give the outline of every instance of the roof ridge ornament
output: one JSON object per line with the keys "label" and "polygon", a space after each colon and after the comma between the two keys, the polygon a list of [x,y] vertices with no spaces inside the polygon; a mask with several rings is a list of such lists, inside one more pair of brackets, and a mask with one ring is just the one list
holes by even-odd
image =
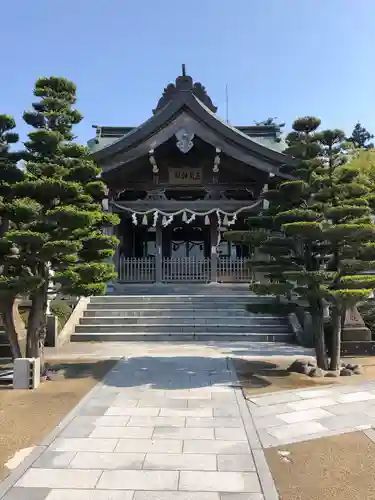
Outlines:
{"label": "roof ridge ornament", "polygon": [[170,102],[181,92],[190,92],[210,110],[214,113],[217,111],[217,107],[213,103],[207,92],[206,88],[199,82],[194,82],[191,76],[186,74],[186,68],[185,64],[182,64],[182,74],[176,78],[175,83],[170,83],[165,87],[161,98],[160,98],[156,107],[153,111],[154,114],[162,109]]}

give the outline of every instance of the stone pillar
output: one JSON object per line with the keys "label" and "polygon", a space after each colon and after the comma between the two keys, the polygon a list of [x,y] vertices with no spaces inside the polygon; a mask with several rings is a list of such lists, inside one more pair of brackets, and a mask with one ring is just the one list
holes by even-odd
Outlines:
{"label": "stone pillar", "polygon": [[211,257],[211,277],[210,275],[211,282],[216,283],[218,276],[218,257],[217,253],[218,237],[218,233],[217,218],[215,213],[210,215],[210,235]]}
{"label": "stone pillar", "polygon": [[24,322],[19,311],[19,306],[21,305],[23,301],[21,298],[18,298],[14,301],[13,306],[13,317],[15,324],[16,330],[18,333],[19,340],[27,338],[26,337],[26,327]]}
{"label": "stone pillar", "polygon": [[160,221],[157,221],[156,225],[155,248],[155,267],[156,265],[155,274],[155,278],[157,283],[160,283],[162,280],[162,227]]}
{"label": "stone pillar", "polygon": [[346,311],[344,323],[342,329],[342,341],[372,341],[372,336],[371,331],[366,327],[363,319],[356,306],[347,309]]}
{"label": "stone pillar", "polygon": [[58,319],[55,315],[49,314],[48,314],[46,318],[46,331],[45,346],[48,347],[56,347],[58,344]]}

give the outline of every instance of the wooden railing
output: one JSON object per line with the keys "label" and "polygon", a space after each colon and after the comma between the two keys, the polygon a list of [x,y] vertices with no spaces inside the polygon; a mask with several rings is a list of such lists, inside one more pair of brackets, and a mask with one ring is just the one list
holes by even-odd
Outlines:
{"label": "wooden railing", "polygon": [[192,257],[188,257],[184,258],[163,258],[162,265],[162,281],[168,281],[166,282],[177,281],[200,282],[209,282],[211,278],[210,274],[211,266],[211,259],[207,258],[199,259]]}
{"label": "wooden railing", "polygon": [[[158,274],[162,282],[176,282],[180,281],[193,282],[211,282],[211,259],[207,258],[196,258],[192,257],[178,258],[162,258],[160,273],[156,271],[156,260],[154,257],[144,258],[128,258],[120,257],[118,263],[118,278],[119,282],[128,282],[138,283],[155,282]],[[222,282],[249,282],[253,280],[253,274],[249,266],[249,259],[241,258],[219,257],[217,265],[217,281]]]}
{"label": "wooden railing", "polygon": [[120,257],[118,263],[118,278],[119,282],[132,282],[136,283],[141,282],[154,282],[156,279],[156,267],[154,258],[128,258]]}
{"label": "wooden railing", "polygon": [[253,273],[249,266],[249,259],[245,258],[218,257],[217,281],[222,282],[249,282],[253,280]]}

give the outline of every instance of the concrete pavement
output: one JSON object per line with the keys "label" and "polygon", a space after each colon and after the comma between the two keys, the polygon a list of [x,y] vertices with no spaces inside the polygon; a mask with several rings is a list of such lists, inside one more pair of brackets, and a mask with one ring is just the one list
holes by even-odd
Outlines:
{"label": "concrete pavement", "polygon": [[225,357],[193,356],[182,347],[178,356],[163,357],[161,346],[158,355],[132,357],[120,361],[109,374],[42,445],[38,447],[0,487],[0,498],[7,500],[66,500],[185,500],[276,500],[278,496],[242,392],[236,385],[236,378],[230,362]]}
{"label": "concrete pavement", "polygon": [[286,391],[258,396],[249,400],[248,406],[260,440],[263,447],[279,446],[302,441],[362,430],[373,440],[374,434],[372,428],[375,424],[375,381],[370,381],[359,384],[342,385],[320,388]]}

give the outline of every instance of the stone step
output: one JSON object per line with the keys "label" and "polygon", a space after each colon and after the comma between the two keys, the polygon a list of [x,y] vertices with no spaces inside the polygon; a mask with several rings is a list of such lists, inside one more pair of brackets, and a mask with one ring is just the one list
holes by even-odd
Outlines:
{"label": "stone step", "polygon": [[74,342],[109,342],[130,341],[159,342],[163,341],[170,342],[205,342],[216,341],[237,342],[235,341],[271,342],[290,343],[294,341],[294,336],[289,333],[281,333],[277,334],[269,333],[253,332],[237,334],[224,331],[220,332],[188,333],[182,332],[178,333],[168,332],[157,333],[153,332],[147,333],[122,332],[116,333],[105,333],[95,331],[91,332],[82,332],[73,334],[71,340]]}
{"label": "stone step", "polygon": [[224,301],[220,303],[213,301],[183,302],[184,301],[176,302],[161,302],[157,303],[139,302],[127,302],[125,301],[121,303],[109,301],[108,302],[96,303],[88,303],[88,310],[107,309],[149,309],[157,309],[159,310],[164,309],[166,310],[181,309],[182,306],[185,309],[214,309],[219,310],[224,308],[225,310],[243,308],[241,309],[246,310],[246,306],[250,301],[245,301],[241,303],[238,302]]}
{"label": "stone step", "polygon": [[181,294],[169,293],[170,287],[161,288],[166,292],[151,295],[143,290],[144,294],[112,295],[101,297],[92,297],[71,338],[72,342],[97,341],[176,341],[180,342],[191,341],[244,341],[267,342],[294,342],[294,335],[286,317],[269,314],[257,314],[247,311],[248,304],[268,304],[275,300],[270,297],[262,297],[251,295],[246,287],[243,293],[230,292],[225,294],[205,293],[196,293],[188,295],[182,290]]}
{"label": "stone step", "polygon": [[291,333],[289,325],[264,326],[260,325],[252,326],[244,324],[234,324],[230,325],[222,324],[198,324],[193,325],[171,324],[134,324],[130,325],[124,324],[113,325],[109,324],[80,324],[76,326],[75,333],[89,333],[93,332],[108,333],[127,333],[125,332],[142,333],[148,332],[151,333],[177,333],[181,332],[188,333],[196,333],[219,332],[246,334],[246,332],[271,333]]}
{"label": "stone step", "polygon": [[9,343],[2,343],[1,341],[0,346],[0,358],[8,358],[12,357],[12,352]]}
{"label": "stone step", "polygon": [[136,325],[140,324],[147,325],[155,325],[166,326],[171,324],[178,325],[210,324],[223,325],[237,325],[239,324],[254,328],[258,326],[269,327],[275,327],[289,324],[286,319],[282,320],[275,318],[264,319],[251,316],[247,317],[242,317],[234,316],[228,317],[219,315],[215,316],[197,317],[193,315],[183,317],[169,316],[164,316],[156,317],[152,316],[132,317],[113,317],[109,316],[89,317],[84,317],[80,318],[80,324],[95,325]]}
{"label": "stone step", "polygon": [[249,295],[210,295],[149,295],[141,296],[143,295],[135,296],[131,295],[111,296],[106,296],[90,297],[90,304],[100,304],[109,302],[112,303],[139,303],[143,302],[152,303],[169,303],[174,302],[178,303],[180,302],[199,303],[203,301],[219,303],[233,302],[246,303],[268,303],[274,300],[270,297],[257,296],[248,294]]}
{"label": "stone step", "polygon": [[[172,316],[176,318],[185,317],[193,317],[200,318],[217,317],[218,313],[218,309],[208,308],[184,308],[162,309],[158,308],[128,309],[121,308],[113,309],[87,309],[84,313],[84,317],[131,317],[135,318],[158,317],[167,317]],[[264,320],[286,320],[283,316],[250,313],[244,308],[238,308],[228,309],[220,308],[220,316],[229,318],[234,317],[245,317]]]}

